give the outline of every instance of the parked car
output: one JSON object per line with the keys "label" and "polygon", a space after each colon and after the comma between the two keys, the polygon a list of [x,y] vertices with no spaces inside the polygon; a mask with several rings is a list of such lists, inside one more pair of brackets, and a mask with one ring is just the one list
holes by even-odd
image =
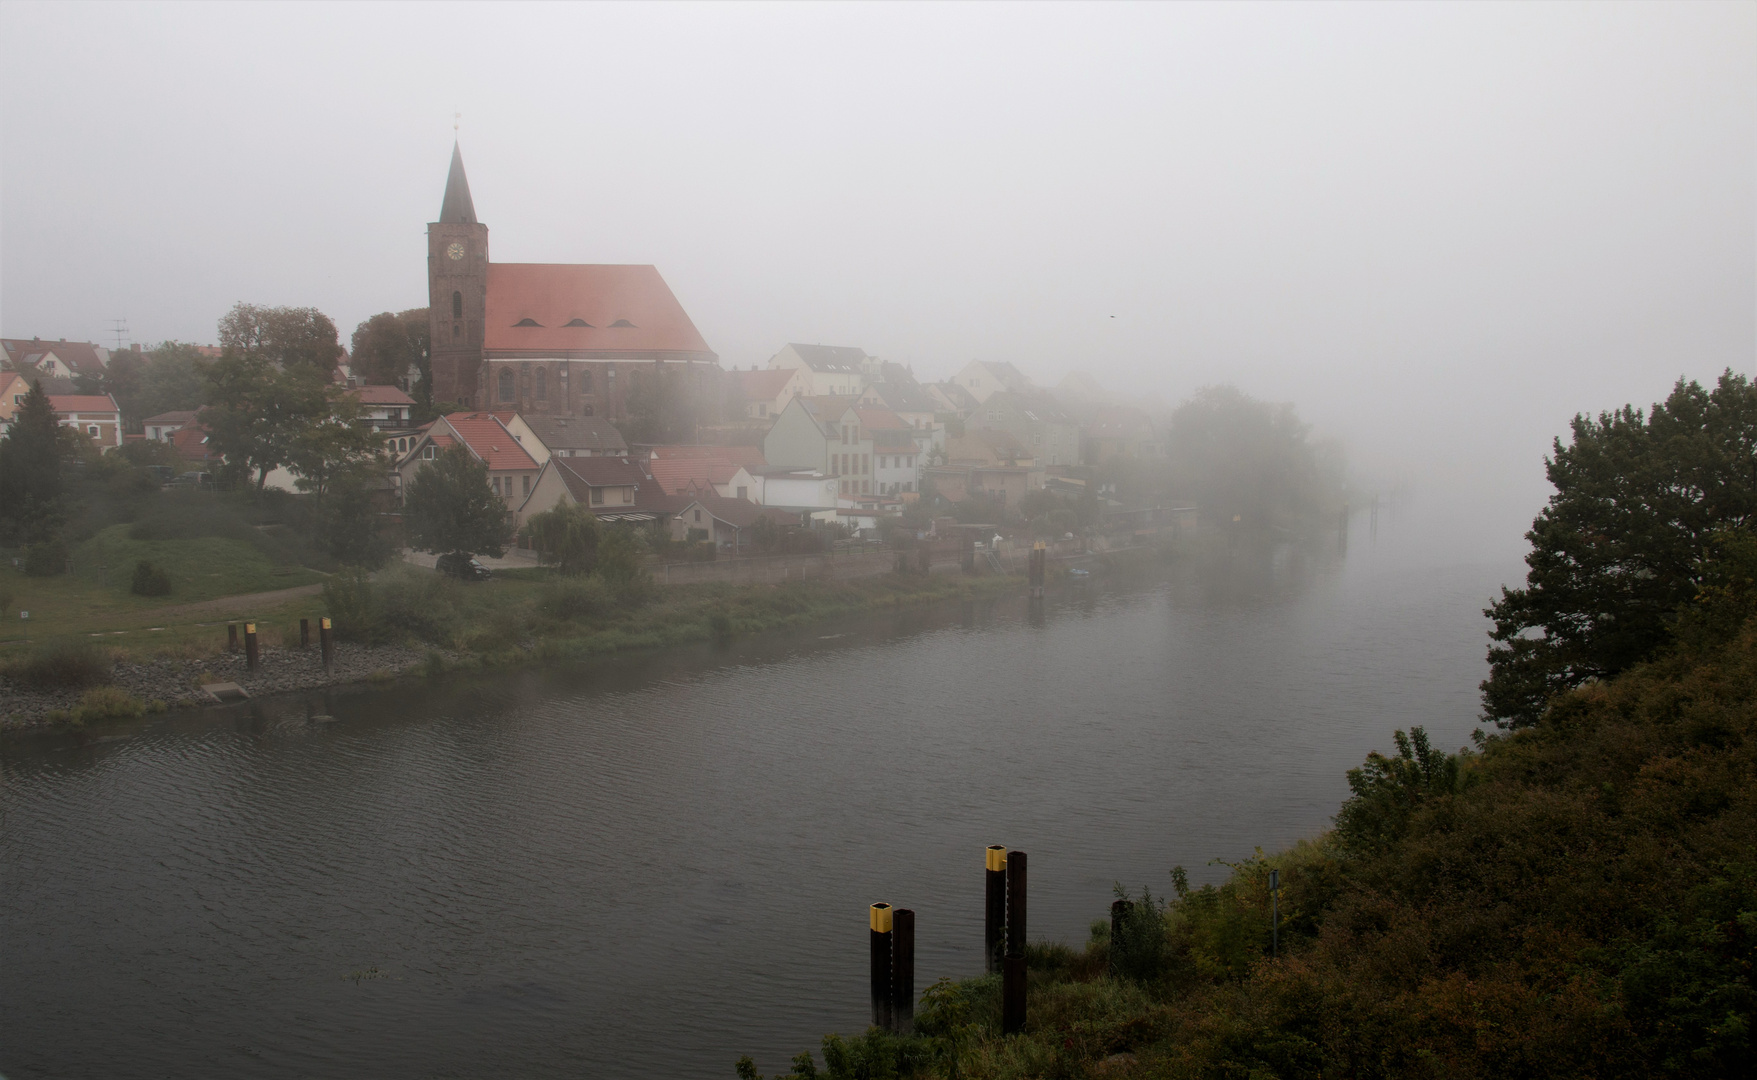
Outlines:
{"label": "parked car", "polygon": [[448,553],[440,556],[436,561],[436,571],[461,580],[487,580],[493,573],[474,557],[460,553]]}

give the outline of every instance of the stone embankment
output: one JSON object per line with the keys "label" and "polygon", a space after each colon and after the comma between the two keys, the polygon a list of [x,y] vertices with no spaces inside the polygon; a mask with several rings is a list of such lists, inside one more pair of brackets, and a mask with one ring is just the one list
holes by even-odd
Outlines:
{"label": "stone embankment", "polygon": [[[145,702],[159,701],[173,707],[214,704],[200,689],[200,685],[233,681],[253,696],[298,691],[388,678],[424,662],[429,650],[398,646],[369,646],[337,642],[331,672],[323,671],[320,651],[315,643],[306,649],[262,648],[257,672],[248,672],[244,654],[221,654],[193,660],[163,659],[114,665],[111,684]],[[88,688],[39,690],[24,687],[0,676],[0,727],[15,728],[44,723],[52,711],[74,709]]]}

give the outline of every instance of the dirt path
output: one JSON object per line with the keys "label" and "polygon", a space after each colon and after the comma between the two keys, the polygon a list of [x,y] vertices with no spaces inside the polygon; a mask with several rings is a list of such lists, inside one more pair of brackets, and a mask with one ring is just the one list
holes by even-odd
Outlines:
{"label": "dirt path", "polygon": [[205,601],[171,606],[130,614],[143,619],[153,619],[217,615],[246,612],[251,609],[263,607],[302,597],[318,595],[324,586],[320,583],[267,592],[244,594]]}

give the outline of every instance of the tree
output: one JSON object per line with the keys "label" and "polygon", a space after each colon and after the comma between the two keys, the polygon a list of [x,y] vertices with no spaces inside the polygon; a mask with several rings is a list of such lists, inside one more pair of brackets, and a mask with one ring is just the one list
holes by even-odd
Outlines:
{"label": "tree", "polygon": [[344,473],[378,474],[385,454],[384,443],[375,430],[358,422],[360,407],[357,399],[332,383],[323,388],[322,398],[327,407],[326,415],[310,418],[291,432],[287,447],[285,463],[297,474],[296,487],[311,494],[320,508],[331,478]]}
{"label": "tree", "polygon": [[1526,587],[1509,590],[1485,612],[1495,623],[1489,652],[1490,676],[1481,686],[1486,715],[1506,728],[1536,724],[1551,696],[1591,680],[1608,678],[1644,660],[1669,641],[1677,612],[1697,595],[1712,540],[1726,531],[1757,529],[1757,388],[1744,376],[1727,371],[1712,391],[1681,379],[1665,402],[1654,405],[1648,417],[1631,406],[1593,418],[1578,414],[1572,422],[1572,445],[1556,440],[1545,468],[1555,492],[1532,524]]}
{"label": "tree", "polygon": [[201,354],[195,345],[173,341],[164,341],[146,355],[140,371],[136,411],[141,419],[173,411],[193,411],[203,406],[206,387],[205,375],[211,361]]}
{"label": "tree", "polygon": [[207,374],[206,405],[199,416],[209,432],[209,445],[225,457],[228,467],[246,476],[255,472],[258,491],[264,486],[268,472],[292,460],[300,435],[313,425],[328,419],[334,406],[330,380],[308,365],[280,370],[258,355],[229,353],[213,363]]}
{"label": "tree", "polygon": [[426,308],[396,313],[382,312],[360,323],[352,335],[350,349],[354,371],[369,385],[399,385],[413,366],[426,373],[429,332]]}
{"label": "tree", "polygon": [[326,543],[333,558],[344,565],[375,569],[384,565],[394,552],[394,546],[384,535],[381,516],[373,501],[374,487],[383,478],[376,469],[353,468],[335,474],[329,481],[327,499],[322,505],[317,517],[321,538]]}
{"label": "tree", "polygon": [[550,510],[532,516],[527,523],[528,535],[542,563],[556,566],[563,574],[572,575],[590,573],[596,565],[601,532],[596,517],[585,507],[569,503],[559,503]]}
{"label": "tree", "polygon": [[17,409],[10,431],[0,441],[0,538],[9,543],[27,544],[41,542],[53,534],[61,519],[60,423],[40,382],[34,384]]}
{"label": "tree", "polygon": [[498,557],[505,551],[507,512],[504,502],[489,487],[487,466],[461,444],[453,444],[420,468],[409,484],[405,497],[404,520],[411,545],[417,550],[435,553],[483,554]]}
{"label": "tree", "polygon": [[1230,521],[1235,515],[1250,528],[1293,527],[1320,517],[1340,496],[1340,475],[1334,462],[1327,469],[1291,405],[1261,402],[1228,385],[1202,388],[1172,414],[1167,441],[1170,462],[1167,488],[1180,498],[1193,500],[1210,520]]}
{"label": "tree", "polygon": [[269,307],[238,303],[219,322],[218,330],[221,347],[225,352],[262,360],[283,369],[306,367],[317,369],[327,380],[342,352],[337,330],[332,320],[315,308]]}

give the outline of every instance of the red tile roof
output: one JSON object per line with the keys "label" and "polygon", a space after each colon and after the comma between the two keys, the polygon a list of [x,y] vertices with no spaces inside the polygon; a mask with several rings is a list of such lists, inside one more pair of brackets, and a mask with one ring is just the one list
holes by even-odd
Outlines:
{"label": "red tile roof", "polygon": [[179,410],[166,412],[145,419],[142,424],[155,425],[188,424],[193,422],[197,415],[196,411],[188,410]]}
{"label": "red tile roof", "polygon": [[763,506],[743,500],[704,493],[693,497],[690,501],[701,504],[702,508],[716,518],[739,529],[749,528],[762,518],[768,517],[783,525],[800,525],[800,514],[776,508]]}
{"label": "red tile roof", "polygon": [[491,472],[534,470],[538,467],[535,461],[496,417],[489,413],[474,412],[449,414],[443,418],[452,429],[488,467]]}
{"label": "red tile roof", "polygon": [[[490,355],[543,355],[554,356],[647,354],[663,358],[717,360],[655,267],[644,265],[490,263],[488,269],[484,347]],[[585,325],[567,326],[577,320]]]}
{"label": "red tile roof", "polygon": [[[675,448],[656,448],[647,463],[648,470],[664,492],[672,494],[683,494],[695,486],[723,484],[731,481],[739,466],[720,453],[687,453],[662,456],[661,451]],[[674,449],[692,450],[707,449],[690,447]]]}
{"label": "red tile roof", "polygon": [[0,343],[9,359],[15,364],[22,365],[30,355],[37,357],[31,364],[40,363],[43,354],[52,352],[69,367],[77,372],[93,374],[101,373],[105,366],[98,354],[98,346],[90,342],[50,341],[35,339],[2,339]]}
{"label": "red tile roof", "polygon": [[50,395],[49,400],[53,409],[58,413],[81,412],[118,412],[118,407],[110,395]]}
{"label": "red tile roof", "polygon": [[208,432],[199,423],[178,429],[171,436],[171,443],[184,459],[194,463],[207,463],[220,461],[220,455],[210,450],[206,443]]}
{"label": "red tile roof", "polygon": [[859,407],[854,410],[862,426],[871,431],[908,429],[912,426],[904,421],[894,412],[888,409],[872,407]]}
{"label": "red tile roof", "polygon": [[381,385],[367,385],[349,389],[348,394],[357,398],[363,405],[414,405],[414,398],[395,386]]}
{"label": "red tile roof", "polygon": [[618,486],[639,485],[652,479],[647,472],[627,458],[611,456],[551,458],[562,470],[562,476],[572,490],[575,481],[586,486]]}
{"label": "red tile roof", "polygon": [[765,401],[774,399],[797,374],[797,369],[776,369],[753,371],[734,371],[727,374],[735,381],[746,398],[752,401]]}

